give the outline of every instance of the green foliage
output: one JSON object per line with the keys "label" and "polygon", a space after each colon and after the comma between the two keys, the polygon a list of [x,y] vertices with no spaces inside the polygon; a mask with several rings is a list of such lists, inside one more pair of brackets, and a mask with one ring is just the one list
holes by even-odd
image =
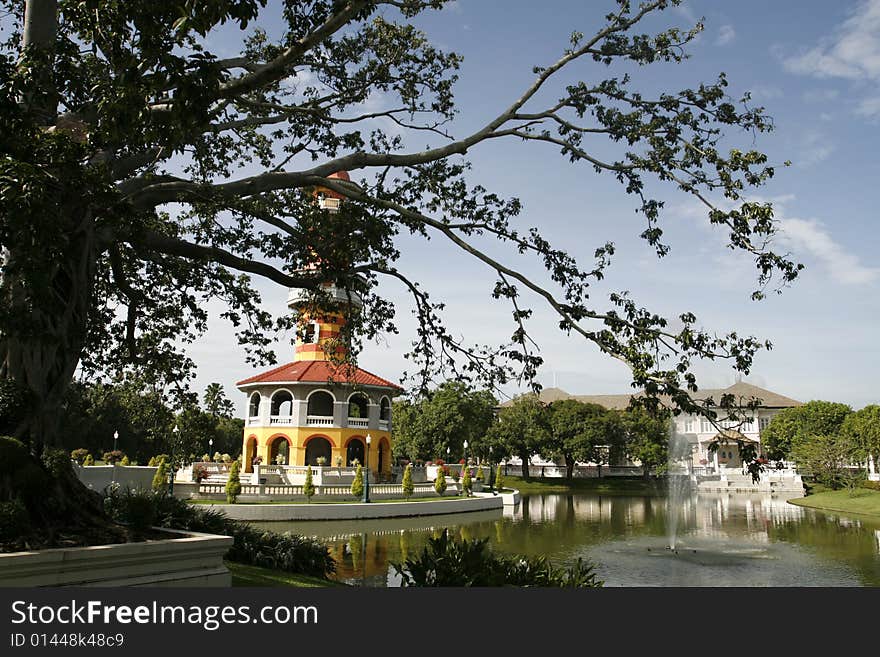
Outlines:
{"label": "green foliage", "polygon": [[95,463],[94,459],[91,454],[88,454],[84,460],[83,465],[84,466],[93,466]]}
{"label": "green foliage", "polygon": [[873,455],[876,461],[880,462],[880,405],[869,405],[846,416],[841,428],[841,434],[848,437],[856,449],[860,457],[866,459],[869,454]]}
{"label": "green foliage", "polygon": [[166,461],[163,459],[158,462],[157,470],[152,481],[152,490],[158,492],[164,491],[167,486],[168,468]]}
{"label": "green foliage", "polygon": [[[105,508],[115,520],[129,524],[134,520],[133,515],[152,516],[156,526],[200,532],[232,536],[234,543],[224,558],[234,562],[320,577],[325,577],[335,571],[336,566],[327,546],[317,540],[288,533],[279,533],[253,528],[246,523],[232,520],[216,510],[200,508],[165,494],[157,494],[140,491],[110,491],[105,500]],[[143,511],[151,506],[152,512]]]}
{"label": "green foliage", "polygon": [[504,476],[503,474],[504,470],[503,465],[499,463],[496,469],[496,473],[494,485],[499,491],[503,488],[504,480]]}
{"label": "green foliage", "polygon": [[18,499],[13,499],[10,501],[0,501],[0,543],[13,540],[27,533],[30,522],[30,516],[24,504]]}
{"label": "green foliage", "polygon": [[414,492],[414,486],[412,474],[412,464],[408,463],[405,468],[402,479],[402,489],[404,497],[409,498]]}
{"label": "green foliage", "polygon": [[241,492],[240,472],[241,464],[239,461],[234,461],[231,465],[225,489],[226,497],[228,503],[235,504],[238,496]]}
{"label": "green foliage", "polygon": [[487,441],[491,444],[496,455],[517,456],[523,461],[523,476],[527,478],[528,474],[527,465],[533,455],[538,454],[546,444],[550,434],[548,422],[549,416],[547,409],[533,393],[516,397],[510,405],[501,409],[498,415],[498,420],[490,428],[487,435]]}
{"label": "green foliage", "polygon": [[33,396],[28,388],[9,378],[0,378],[0,435],[13,434],[20,422],[26,418],[33,401]]}
{"label": "green foliage", "polygon": [[362,465],[359,462],[356,467],[355,476],[350,488],[350,491],[353,497],[360,498],[364,495],[364,478]]}
{"label": "green foliage", "polygon": [[650,471],[665,465],[668,460],[669,439],[670,427],[669,416],[661,411],[653,412],[637,407],[623,412],[620,417],[624,433],[624,448],[629,458],[640,463],[645,477],[649,475]]}
{"label": "green foliage", "polygon": [[43,468],[31,458],[28,448],[20,441],[10,437],[0,436],[0,501],[11,501],[15,499],[19,499],[29,506],[31,502],[36,500],[45,493],[50,484],[49,478]]}
{"label": "green foliage", "polygon": [[395,433],[394,454],[411,460],[427,459],[436,454],[445,453],[446,447],[450,447],[455,454],[462,453],[464,440],[469,442],[469,453],[479,456],[486,452],[487,447],[483,439],[494,418],[494,409],[498,401],[489,391],[473,389],[463,382],[454,380],[444,382],[436,390],[420,395],[412,401],[395,401],[392,406],[392,414]]}
{"label": "green foliage", "polygon": [[120,461],[120,465],[124,466],[128,466],[132,464],[131,463],[130,460],[128,456],[124,455]]}
{"label": "green foliage", "polygon": [[484,478],[483,473],[483,467],[479,465],[476,469],[475,480],[481,482],[482,482]]}
{"label": "green foliage", "polygon": [[848,467],[853,461],[858,450],[848,437],[839,435],[816,435],[805,438],[799,437],[792,448],[791,456],[796,462],[800,473],[811,476],[817,481],[833,489],[838,489],[847,485]]}
{"label": "green foliage", "polygon": [[839,434],[846,419],[853,411],[848,405],[828,401],[814,400],[799,407],[787,408],[775,415],[761,436],[768,457],[774,459],[787,459],[792,456],[796,445],[804,442],[815,436],[834,436]]}
{"label": "green foliage", "polygon": [[567,468],[567,478],[571,480],[574,465],[578,461],[595,463],[601,465],[608,463],[611,453],[624,442],[624,433],[619,414],[596,404],[580,402],[574,399],[563,399],[550,404],[548,422],[548,439],[540,449],[541,453],[550,458],[561,456],[565,461]]}
{"label": "green foliage", "polygon": [[464,494],[469,497],[471,495],[473,486],[470,472],[470,468],[466,465],[464,465],[461,480],[461,487]]}
{"label": "green foliage", "polygon": [[437,468],[437,472],[436,477],[434,483],[434,488],[438,495],[442,496],[445,492],[447,488],[447,484],[445,476],[444,468],[442,466]]}
{"label": "green foliage", "polygon": [[403,564],[392,563],[404,586],[411,587],[513,586],[522,587],[571,587],[576,588],[601,587],[604,583],[597,579],[593,566],[579,559],[574,567],[564,569],[555,567],[543,557],[531,558],[515,555],[510,556],[493,554],[487,547],[488,540],[451,540],[445,528],[441,536],[428,539],[428,544],[418,557],[407,559]]}
{"label": "green foliage", "polygon": [[316,491],[313,481],[312,469],[310,465],[307,465],[306,470],[306,474],[304,483],[303,488],[303,493],[306,497],[308,502],[310,502]]}
{"label": "green foliage", "polygon": [[114,450],[105,452],[102,456],[102,460],[109,465],[114,465],[118,462],[120,462],[125,458],[125,454],[120,450]]}
{"label": "green foliage", "polygon": [[72,451],[69,457],[80,465],[83,465],[85,461],[90,455],[89,451],[83,448],[79,448]]}
{"label": "green foliage", "polygon": [[205,410],[208,414],[217,419],[221,417],[231,418],[233,416],[235,409],[233,402],[227,398],[224,389],[220,383],[213,382],[206,387],[203,398]]}

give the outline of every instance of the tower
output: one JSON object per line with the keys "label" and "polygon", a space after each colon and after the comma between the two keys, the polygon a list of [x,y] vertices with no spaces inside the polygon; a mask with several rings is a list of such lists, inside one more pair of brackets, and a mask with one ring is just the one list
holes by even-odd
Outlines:
{"label": "tower", "polygon": [[[289,291],[288,306],[296,315],[300,329],[297,334],[293,361],[238,382],[237,387],[247,395],[247,409],[243,439],[243,470],[251,473],[253,459],[259,455],[263,465],[303,465],[351,466],[355,461],[368,464],[372,473],[390,473],[392,440],[391,399],[403,390],[399,386],[362,369],[338,362],[347,347],[338,340],[344,324],[344,313],[337,309],[307,309],[308,291],[294,288]],[[361,298],[327,283],[324,292],[335,302],[357,312],[362,306]],[[330,189],[318,187],[315,191],[316,201],[324,211],[337,213],[345,199]],[[348,181],[349,177],[346,172],[338,172],[330,177]],[[369,433],[372,439],[368,447],[366,437]]]}

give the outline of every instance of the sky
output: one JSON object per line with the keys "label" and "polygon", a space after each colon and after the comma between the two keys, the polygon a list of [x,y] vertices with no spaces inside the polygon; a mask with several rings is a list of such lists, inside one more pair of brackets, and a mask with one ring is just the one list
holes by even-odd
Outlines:
{"label": "sky", "polygon": [[[880,174],[880,0],[841,1],[791,0],[726,2],[691,0],[647,25],[689,27],[704,17],[705,29],[688,48],[689,61],[632,71],[646,92],[674,91],[713,81],[721,71],[727,75],[734,98],[746,92],[774,118],[773,133],[729,135],[740,147],[761,149],[778,168],[774,179],[755,193],[753,198],[772,201],[780,224],[779,246],[806,267],[792,287],[759,302],[750,299],[758,278],[749,257],[725,249],[723,233],[712,227],[695,201],[667,187],[660,191],[666,205],[663,224],[672,252],[661,260],[638,235],[644,228],[633,199],[609,176],[596,176],[588,165],[569,163],[552,145],[494,141],[469,151],[472,180],[503,196],[521,198],[524,208],[517,225],[540,227],[545,237],[568,250],[588,267],[595,247],[613,239],[618,250],[600,291],[629,291],[639,303],[667,316],[693,311],[704,328],[724,334],[732,330],[772,341],[773,350],[759,352],[747,381],[799,400],[828,399],[859,407],[880,401],[880,351],[876,342],[880,317],[880,238],[876,192]],[[460,113],[449,129],[458,136],[468,134],[507,107],[533,79],[532,66],[552,64],[567,46],[572,29],[591,34],[614,3],[604,1],[459,0],[442,12],[420,17],[418,24],[436,44],[464,55],[456,96]],[[484,266],[446,244],[402,238],[401,269],[422,282],[434,299],[447,302],[447,326],[470,343],[498,343],[508,340],[513,329],[509,307],[490,298],[494,277]],[[535,313],[529,326],[546,362],[538,377],[544,387],[557,386],[573,394],[607,394],[631,392],[629,370],[582,340],[559,333],[554,314],[537,299],[530,299]],[[189,350],[199,366],[197,388],[218,380],[243,413],[245,396],[233,384],[256,373],[234,341],[232,329],[217,319],[206,336]],[[390,284],[381,291],[399,302],[400,333],[367,346],[360,360],[361,367],[393,381],[414,367],[402,358],[415,334],[404,291]],[[697,363],[694,368],[702,387],[724,387],[735,382],[735,372],[723,363]],[[287,291],[263,282],[257,284],[269,309],[283,313]],[[617,72],[585,61],[565,79],[597,80]],[[290,342],[278,344],[279,363],[293,360]],[[535,266],[514,259],[532,273]]]}

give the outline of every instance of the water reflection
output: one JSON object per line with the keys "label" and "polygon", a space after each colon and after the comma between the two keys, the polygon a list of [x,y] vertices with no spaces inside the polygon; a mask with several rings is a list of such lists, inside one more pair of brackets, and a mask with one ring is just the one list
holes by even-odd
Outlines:
{"label": "water reflection", "polygon": [[400,583],[390,563],[400,562],[419,553],[432,535],[437,535],[445,528],[463,538],[488,538],[493,550],[546,556],[557,564],[571,564],[579,557],[592,558],[608,585],[790,585],[880,585],[880,522],[822,513],[785,503],[784,499],[768,495],[718,494],[685,497],[676,511],[677,533],[682,550],[677,561],[657,558],[677,555],[665,554],[668,512],[665,498],[585,495],[527,495],[516,509],[418,518],[328,522],[263,523],[267,527],[318,537],[327,542],[338,565],[337,578],[355,585],[396,586]]}

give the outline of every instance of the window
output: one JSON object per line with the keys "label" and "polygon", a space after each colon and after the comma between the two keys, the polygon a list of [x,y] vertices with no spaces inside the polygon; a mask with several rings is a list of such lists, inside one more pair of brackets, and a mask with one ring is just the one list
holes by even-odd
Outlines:
{"label": "window", "polygon": [[701,433],[708,433],[712,431],[712,425],[709,420],[705,418],[701,418],[700,423],[700,429]]}
{"label": "window", "polygon": [[759,426],[761,431],[764,431],[769,425],[771,418],[767,417],[760,417],[759,420]]}
{"label": "window", "polygon": [[687,417],[684,422],[684,433],[695,433],[695,420],[691,417]]}

